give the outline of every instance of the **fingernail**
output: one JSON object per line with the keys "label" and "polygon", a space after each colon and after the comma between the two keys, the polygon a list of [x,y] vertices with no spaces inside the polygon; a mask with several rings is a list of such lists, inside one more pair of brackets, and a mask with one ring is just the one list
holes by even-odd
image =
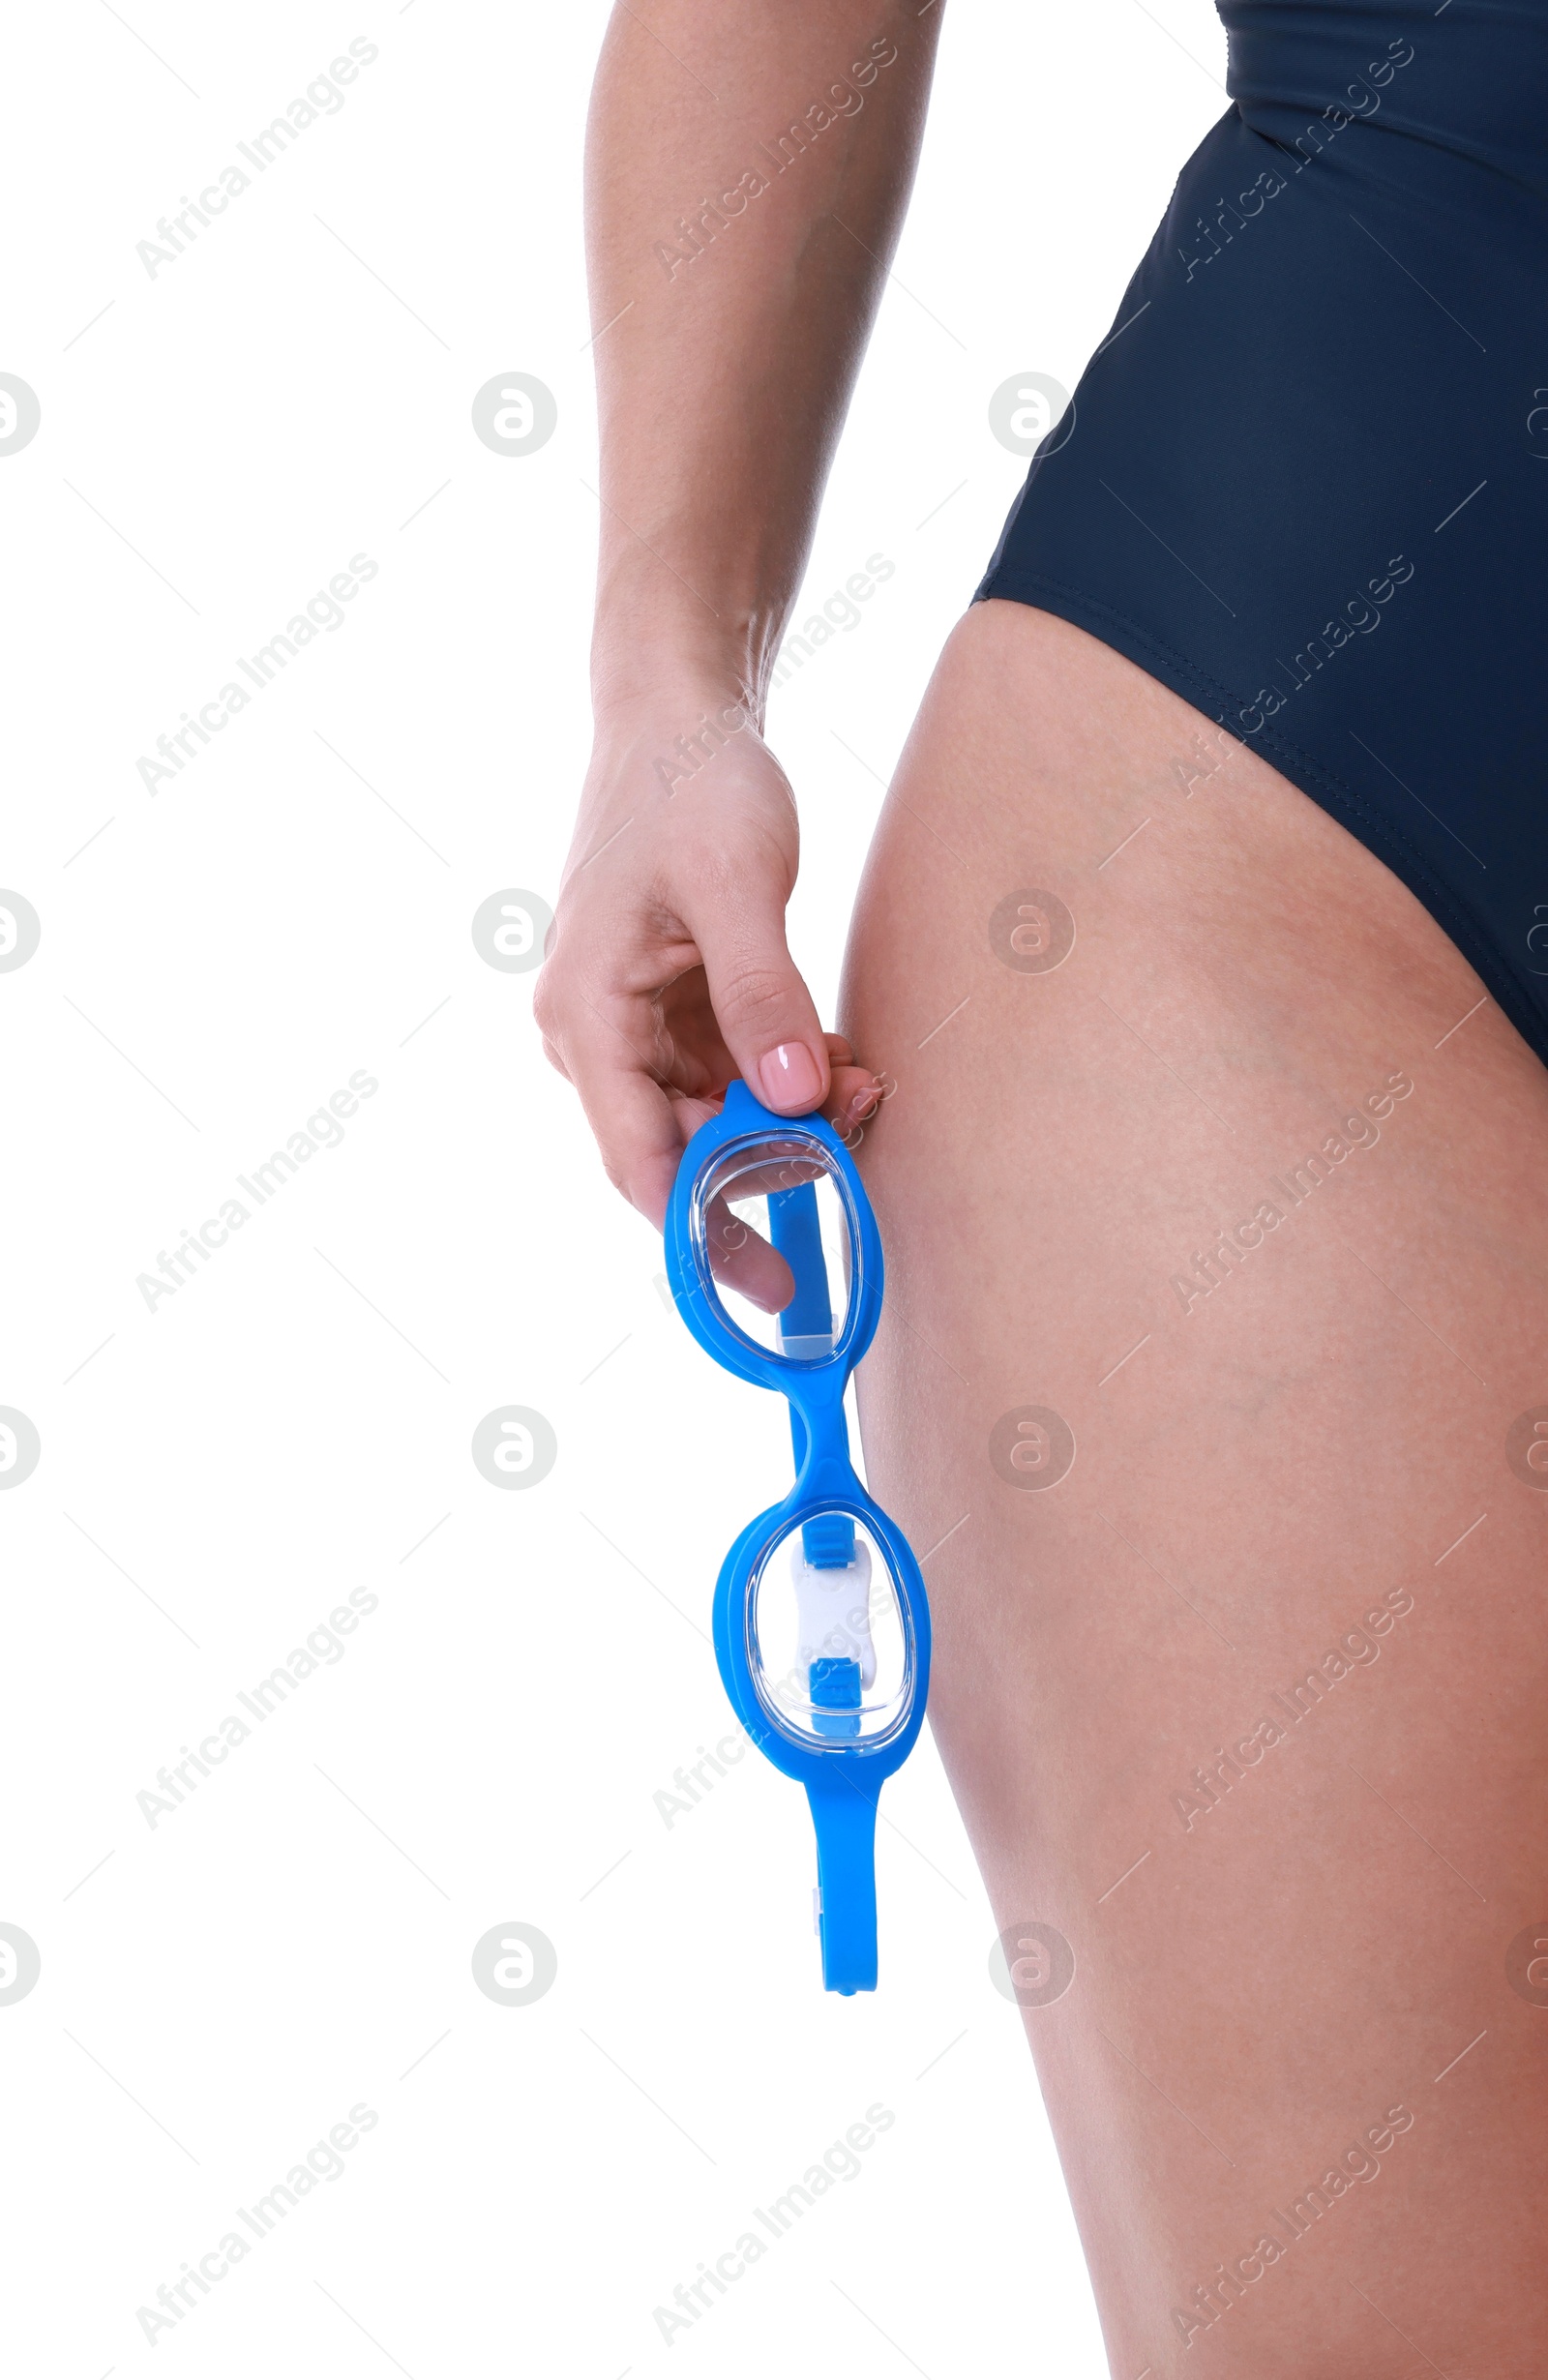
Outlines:
{"label": "fingernail", "polygon": [[819,1098],[821,1087],[821,1077],[814,1057],[804,1044],[778,1045],[759,1061],[759,1075],[764,1105],[783,1110],[809,1107]]}

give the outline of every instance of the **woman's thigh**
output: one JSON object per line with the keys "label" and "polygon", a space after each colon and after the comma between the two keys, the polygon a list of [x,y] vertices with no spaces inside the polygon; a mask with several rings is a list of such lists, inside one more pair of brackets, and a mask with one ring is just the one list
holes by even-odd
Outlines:
{"label": "woman's thigh", "polygon": [[872,1485],[923,1552],[938,1633],[932,1722],[1003,1928],[1050,1927],[1074,1949],[1070,1988],[1027,1934],[1027,2021],[1120,2380],[1205,2370],[1254,2380],[1404,2380],[1425,2370],[1523,2380],[1548,2366],[1548,1083],[1439,927],[1385,869],[1289,783],[1105,645],[1027,606],[986,603],[958,626],[931,686],[879,824],[853,928],[842,1022],[863,1058],[896,1080],[861,1153],[889,1251],[889,1308],[860,1385]]}

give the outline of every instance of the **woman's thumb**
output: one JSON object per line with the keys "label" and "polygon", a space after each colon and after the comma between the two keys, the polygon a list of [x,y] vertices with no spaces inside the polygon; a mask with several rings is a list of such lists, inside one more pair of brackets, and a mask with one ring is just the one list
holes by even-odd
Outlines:
{"label": "woman's thumb", "polygon": [[828,1094],[829,1071],[827,1049],[816,1006],[788,950],[781,910],[773,906],[765,918],[719,914],[699,927],[696,937],[705,969],[709,997],[724,1039],[741,1075],[766,1107],[791,1116],[818,1108]]}

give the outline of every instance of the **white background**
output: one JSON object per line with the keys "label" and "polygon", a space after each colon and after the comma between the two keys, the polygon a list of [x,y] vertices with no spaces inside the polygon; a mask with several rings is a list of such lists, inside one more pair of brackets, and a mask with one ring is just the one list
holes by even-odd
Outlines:
{"label": "white background", "polygon": [[[61,0],[8,28],[6,351],[43,406],[37,438],[2,460],[4,884],[41,914],[38,954],[0,980],[7,1145],[0,1395],[42,1433],[37,1471],[0,1501],[0,1915],[40,1946],[39,1984],[0,2013],[5,2365],[34,2380],[98,2380],[158,2361],[186,2374],[455,2377],[692,2372],[1096,2376],[1106,2365],[1018,2013],[989,1983],[994,1923],[928,1736],[882,1801],[882,1989],[848,2004],[820,1992],[802,1796],[751,1757],[669,1830],[652,1798],[730,1725],[703,1628],[723,1548],[789,1478],[783,1411],[714,1371],[662,1302],[659,1245],[612,1194],[529,1026],[531,980],[483,963],[469,921],[501,887],[554,893],[584,753],[596,449],[579,221],[580,127],[605,10],[425,1],[214,10],[173,0]],[[804,802],[793,948],[830,1014],[848,905],[884,780],[941,640],[980,577],[1026,465],[989,433],[990,395],[1028,370],[1071,385],[1107,328],[1183,159],[1223,107],[1224,43],[1206,0],[962,1],[946,28],[920,181],[831,486],[798,621],[878,552],[896,574],[774,699],[770,731]],[[153,1830],[135,1798],[358,1586],[380,1597],[344,1650]],[[651,2314],[878,2101],[896,2122],[793,2231],[669,2349]],[[154,797],[134,766],[359,552],[379,565],[345,614]],[[134,250],[359,35],[380,52],[328,115],[153,280]],[[134,1284],[360,1068],[380,1085],[344,1129],[154,1313]],[[134,2317],[360,2101],[375,2128],[153,2349]],[[548,1415],[560,1455],[537,1488],[498,1493],[469,1459],[475,1423],[507,1403]],[[515,370],[553,390],[559,428],[539,453],[496,456],[471,433],[473,392]],[[558,1980],[534,2006],[498,2007],[472,1982],[473,1943],[518,1919],[556,1945]]]}

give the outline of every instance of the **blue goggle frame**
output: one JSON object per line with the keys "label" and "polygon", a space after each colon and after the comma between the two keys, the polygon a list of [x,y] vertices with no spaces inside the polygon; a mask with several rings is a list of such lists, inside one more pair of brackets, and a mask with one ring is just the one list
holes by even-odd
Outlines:
{"label": "blue goggle frame", "polygon": [[[722,1113],[699,1128],[682,1155],[664,1229],[668,1273],[677,1309],[694,1337],[724,1368],[789,1400],[796,1477],[789,1495],[749,1523],[725,1558],[713,1599],[713,1638],[721,1678],[741,1725],[766,1759],[806,1788],[818,1841],[819,1935],[824,1987],[846,1995],[877,1987],[875,1830],[880,1783],[907,1759],[925,1716],[932,1643],[928,1600],[917,1562],[904,1534],[865,1491],[852,1467],[844,1399],[848,1380],[872,1344],[883,1302],[883,1259],[874,1213],[853,1161],[829,1124],[818,1115],[785,1117],[765,1108],[743,1082],[729,1085]],[[774,1551],[799,1529],[809,1563],[839,1568],[853,1556],[853,1523],[863,1525],[890,1571],[905,1643],[904,1690],[895,1719],[871,1739],[860,1738],[860,1721],[818,1717],[816,1740],[799,1740],[759,1689],[752,1656],[755,1591]],[[849,1232],[851,1286],[842,1328],[834,1340],[815,1185],[808,1180],[767,1193],[771,1240],[794,1276],[795,1294],[778,1318],[778,1348],[762,1348],[739,1329],[721,1304],[701,1226],[704,1179],[720,1160],[771,1142],[787,1156],[805,1143],[839,1191]],[[830,1713],[851,1694],[859,1709],[859,1668],[841,1659],[811,1663]]]}

